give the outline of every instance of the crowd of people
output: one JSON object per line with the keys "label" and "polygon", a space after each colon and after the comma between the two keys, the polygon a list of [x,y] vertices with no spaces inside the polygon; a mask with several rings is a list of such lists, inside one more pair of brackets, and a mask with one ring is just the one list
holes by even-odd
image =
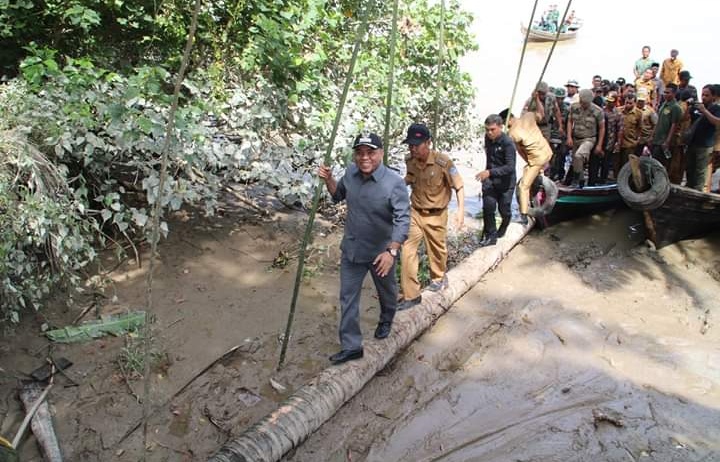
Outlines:
{"label": "crowd of people", "polygon": [[[622,77],[610,82],[596,74],[587,88],[583,89],[576,80],[570,80],[562,87],[552,88],[542,81],[536,88],[537,99],[544,107],[543,116],[536,121],[553,152],[553,157],[545,171],[552,179],[573,187],[601,185],[617,178],[618,173],[631,154],[652,156],[665,167],[672,182],[707,192],[716,189],[710,180],[720,160],[720,130],[715,130],[720,124],[720,84],[706,84],[699,93],[691,83],[692,75],[683,65],[677,50],[671,50],[670,55],[661,64],[650,57],[650,47],[646,46],[642,50],[642,55],[633,66],[634,81],[628,82]],[[530,98],[523,111],[536,111],[536,98]]]}

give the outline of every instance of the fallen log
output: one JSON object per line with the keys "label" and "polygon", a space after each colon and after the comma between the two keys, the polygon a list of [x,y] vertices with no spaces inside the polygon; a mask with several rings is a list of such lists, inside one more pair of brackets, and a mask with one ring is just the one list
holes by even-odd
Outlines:
{"label": "fallen log", "polygon": [[20,397],[29,415],[33,411],[33,407],[42,399],[33,416],[30,424],[32,431],[35,436],[42,451],[44,458],[47,462],[62,462],[62,457],[58,441],[53,427],[52,420],[48,405],[44,398],[47,392],[38,383],[31,383],[24,386],[21,390]]}
{"label": "fallen log", "polygon": [[456,301],[477,284],[485,273],[494,268],[527,233],[534,223],[532,219],[526,227],[516,223],[511,224],[503,238],[494,246],[480,248],[448,273],[449,285],[448,289],[440,293],[425,291],[420,305],[396,315],[391,335],[382,341],[370,340],[365,343],[363,359],[327,368],[284,401],[279,408],[263,418],[243,433],[228,442],[208,460],[212,462],[276,462],[286,453],[300,444],[339,410],[341,406],[356,394],[402,350],[446,312]]}

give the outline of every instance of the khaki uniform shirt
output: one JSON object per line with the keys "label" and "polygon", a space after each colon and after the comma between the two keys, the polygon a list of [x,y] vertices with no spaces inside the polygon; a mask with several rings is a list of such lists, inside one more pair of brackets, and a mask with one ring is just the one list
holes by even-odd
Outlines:
{"label": "khaki uniform shirt", "polygon": [[[550,122],[555,114],[555,96],[549,92],[545,97],[544,106],[544,117],[540,120],[538,120],[536,124],[546,139],[550,140],[551,130],[552,127]],[[533,97],[525,103],[526,111],[531,112],[536,111],[536,101]]]}
{"label": "khaki uniform shirt", "polygon": [[639,144],[647,144],[649,143],[657,123],[657,115],[654,109],[647,104],[646,101],[646,106],[642,109],[641,126],[639,140]]}
{"label": "khaki uniform shirt", "polygon": [[683,68],[683,64],[681,60],[676,58],[674,61],[668,58],[663,61],[660,73],[660,79],[666,87],[669,83],[679,84],[679,74]]}
{"label": "khaki uniform shirt", "polygon": [[412,187],[411,202],[413,208],[425,210],[432,209],[443,209],[447,207],[451,197],[451,189],[460,190],[463,186],[463,180],[450,158],[445,154],[431,150],[425,163],[421,165],[414,157],[407,161],[407,173],[404,181]]}
{"label": "khaki uniform shirt", "polygon": [[594,104],[590,104],[585,110],[580,103],[571,105],[569,115],[569,119],[573,121],[572,128],[572,139],[579,140],[590,138],[597,138],[599,125],[605,119],[601,109]]}
{"label": "khaki uniform shirt", "polygon": [[[676,145],[685,145],[685,140],[683,135],[690,129],[692,121],[689,113],[688,112],[688,103],[679,100],[678,104],[680,105],[682,112],[682,116],[678,125],[676,133]],[[716,140],[718,139],[716,136]],[[717,132],[720,133],[720,131]]]}
{"label": "khaki uniform shirt", "polygon": [[552,150],[546,138],[538,126],[535,112],[527,112],[520,117],[514,120],[508,133],[519,151],[524,151],[528,157],[527,161],[529,165],[543,165],[549,161],[552,156]]}
{"label": "khaki uniform shirt", "polygon": [[621,147],[625,149],[630,148],[635,148],[638,144],[641,130],[642,116],[642,112],[638,107],[633,107],[633,109],[629,111],[622,111],[623,121],[623,138],[621,141]]}
{"label": "khaki uniform shirt", "polygon": [[640,93],[642,87],[647,91],[647,104],[653,106],[656,100],[656,92],[657,88],[655,82],[652,80],[648,80],[646,81],[639,77],[635,82],[636,93]]}

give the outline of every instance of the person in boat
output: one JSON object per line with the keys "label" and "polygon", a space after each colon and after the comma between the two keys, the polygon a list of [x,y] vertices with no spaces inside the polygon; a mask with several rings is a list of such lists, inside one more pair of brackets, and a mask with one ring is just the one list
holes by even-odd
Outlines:
{"label": "person in boat", "polygon": [[[483,246],[495,245],[500,234],[504,234],[511,221],[511,206],[516,180],[515,164],[516,160],[516,149],[511,137],[503,132],[504,119],[499,114],[490,114],[485,121],[485,140],[486,168],[475,176],[476,180],[481,182],[482,186],[483,220],[484,225],[482,238],[479,244]],[[502,221],[499,231],[496,227],[495,217],[496,209],[500,214]]]}
{"label": "person in boat", "polygon": [[665,86],[671,83],[679,84],[680,82],[679,74],[682,70],[683,66],[683,62],[678,57],[679,53],[677,49],[672,49],[670,52],[670,56],[663,61],[660,73],[660,78]]}
{"label": "person in boat", "polygon": [[416,122],[408,128],[404,143],[408,145],[411,157],[407,162],[407,170],[405,181],[411,188],[411,202],[410,225],[408,237],[402,247],[400,284],[404,299],[398,306],[398,310],[405,310],[421,302],[421,290],[418,274],[419,260],[417,251],[421,241],[424,241],[429,263],[431,282],[427,289],[437,292],[447,288],[447,241],[448,207],[453,189],[457,197],[458,208],[454,223],[459,230],[462,226],[464,219],[464,195],[463,180],[452,160],[448,155],[432,149],[432,136],[427,126]]}
{"label": "person in boat", "polygon": [[330,362],[341,363],[363,357],[362,335],[359,320],[359,303],[363,281],[369,270],[375,285],[380,305],[380,319],[374,335],[377,339],[384,339],[390,334],[397,304],[396,257],[408,234],[410,218],[408,191],[402,177],[383,165],[383,142],[377,134],[364,132],[356,137],[353,144],[354,163],[349,165],[343,177],[338,182],[334,179],[330,168],[321,164],[317,173],[324,181],[327,189],[335,202],[346,200],[348,208],[344,234],[341,245],[340,288],[341,317],[339,327],[341,351],[331,356]]}
{"label": "person in boat", "polygon": [[[545,119],[543,100],[537,90],[532,97],[535,101],[534,110],[525,112],[520,118],[516,118],[510,113],[508,121],[508,134],[515,144],[516,150],[527,164],[524,168],[522,177],[518,185],[519,191],[518,198],[520,215],[522,224],[528,224],[530,193],[531,187],[540,173],[544,170],[545,165],[551,160],[553,153],[548,140],[541,131],[538,125],[539,121]],[[498,114],[504,119],[508,117],[509,109],[505,109]]]}
{"label": "person in boat", "polygon": [[617,180],[620,169],[628,162],[630,154],[637,154],[641,130],[642,116],[642,111],[636,106],[635,93],[629,93],[625,95],[625,104],[622,110],[622,123],[618,137],[620,141],[620,149],[613,157],[612,163],[615,180]]}
{"label": "person in boat", "polygon": [[604,141],[603,152],[600,156],[594,153],[590,156],[589,177],[588,185],[593,186],[597,184],[606,184],[609,176],[610,165],[612,160],[620,149],[620,140],[619,136],[622,131],[623,118],[619,110],[616,109],[617,92],[609,92],[605,100],[603,111],[606,129],[606,133]]}
{"label": "person in boat", "polygon": [[643,73],[641,78],[636,79],[635,84],[636,92],[639,93],[643,90],[647,93],[647,99],[646,103],[651,106],[655,109],[655,103],[657,99],[657,89],[652,70],[648,67]]}
{"label": "person in boat", "polygon": [[560,109],[560,118],[553,117],[551,123],[551,130],[550,145],[553,152],[553,157],[551,161],[550,177],[554,181],[561,181],[565,176],[565,165],[567,154],[567,149],[565,145],[565,125],[570,105],[564,102],[567,93],[564,87],[557,87],[554,92],[557,105]]}
{"label": "person in boat", "polygon": [[652,72],[653,77],[653,81],[655,85],[655,92],[654,99],[655,109],[658,110],[663,101],[664,91],[665,86],[662,81],[659,77],[659,72],[660,66],[658,62],[653,62],[650,68]]}
{"label": "person in boat", "polygon": [[686,164],[687,138],[686,134],[688,134],[692,122],[691,118],[692,104],[688,102],[691,101],[691,92],[686,89],[676,91],[676,99],[682,111],[682,115],[676,131],[676,144],[677,148],[673,155],[673,161],[669,172],[668,172],[671,183],[680,185],[684,179]]}
{"label": "person in boat", "polygon": [[[536,92],[537,96],[543,105],[542,118],[538,120],[537,124],[545,138],[549,141],[551,134],[551,124],[550,122],[553,117],[557,119],[562,118],[559,106],[554,95],[549,90],[549,85],[545,82],[539,82],[536,87]],[[537,109],[537,101],[534,95],[525,102],[523,109],[523,113],[530,111],[534,112],[538,114],[540,113]]]}
{"label": "person in boat", "polygon": [[567,124],[566,133],[567,137],[566,142],[568,148],[573,150],[572,174],[571,187],[581,187],[584,183],[584,165],[588,160],[592,151],[601,156],[605,133],[605,122],[601,108],[592,103],[593,95],[592,90],[584,89],[579,92],[579,103],[573,104],[570,109]]}
{"label": "person in boat", "polygon": [[676,134],[683,116],[682,109],[676,100],[677,85],[671,82],[666,88],[663,96],[664,101],[658,111],[658,117],[652,138],[652,148],[651,150],[653,158],[662,164],[669,173],[671,170],[671,164],[678,162],[679,156],[677,152]]}
{"label": "person in boat", "polygon": [[692,77],[690,71],[684,70],[679,73],[679,78],[678,91],[685,90],[690,91],[690,98],[695,101],[699,101],[698,98],[697,88],[689,83]]}
{"label": "person in boat", "polygon": [[650,57],[651,48],[647,45],[642,47],[641,54],[642,56],[635,63],[633,69],[633,73],[636,79],[641,78],[645,70],[649,68],[653,61]]}
{"label": "person in boat", "polygon": [[641,126],[636,155],[641,155],[647,147],[649,151],[653,132],[657,123],[657,113],[648,103],[647,105],[648,97],[647,93],[642,87],[636,96],[636,106],[641,112]]}
{"label": "person in boat", "polygon": [[714,85],[705,85],[701,93],[701,102],[695,103],[694,111],[696,115],[690,130],[686,159],[687,187],[701,191],[705,190],[710,157],[713,150],[716,129],[720,124],[720,107],[717,103],[719,89]]}

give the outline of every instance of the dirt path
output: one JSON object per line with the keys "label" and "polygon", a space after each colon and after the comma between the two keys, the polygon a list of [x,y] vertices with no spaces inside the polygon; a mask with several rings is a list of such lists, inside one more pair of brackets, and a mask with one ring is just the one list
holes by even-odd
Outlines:
{"label": "dirt path", "polygon": [[295,462],[320,460],[341,461],[541,461],[720,461],[720,328],[717,324],[720,291],[717,269],[720,265],[720,235],[674,245],[656,253],[637,247],[626,231],[637,219],[632,213],[624,212],[562,225],[530,237],[414,345],[286,460]]}

